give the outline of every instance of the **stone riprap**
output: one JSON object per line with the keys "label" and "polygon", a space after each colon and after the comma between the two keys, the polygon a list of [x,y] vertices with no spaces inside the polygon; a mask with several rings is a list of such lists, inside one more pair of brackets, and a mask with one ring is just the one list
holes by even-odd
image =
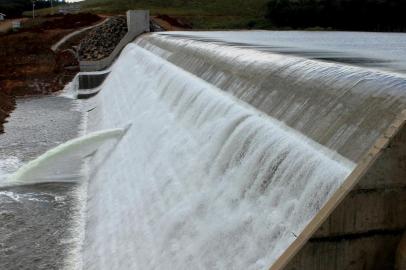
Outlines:
{"label": "stone riprap", "polygon": [[84,38],[80,44],[79,49],[79,59],[88,61],[91,60],[99,60],[109,56],[116,46],[125,35],[128,31],[126,18],[121,16],[117,16],[110,19],[102,25],[94,29]]}

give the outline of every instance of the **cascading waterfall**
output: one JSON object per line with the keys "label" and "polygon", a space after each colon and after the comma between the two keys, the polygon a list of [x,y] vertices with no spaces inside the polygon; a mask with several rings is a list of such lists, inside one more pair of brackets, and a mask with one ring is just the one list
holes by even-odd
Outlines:
{"label": "cascading waterfall", "polygon": [[166,60],[199,77],[222,90],[251,105],[272,117],[284,123],[315,141],[344,156],[353,161],[358,162],[362,156],[402,110],[406,109],[406,77],[400,74],[384,72],[377,70],[311,60],[303,58],[270,53],[207,42],[198,41],[191,38],[181,38],[156,34],[139,39],[137,44]]}
{"label": "cascading waterfall", "polygon": [[[93,99],[99,105],[89,113],[95,129],[112,129],[131,122],[132,127],[101,167],[91,176],[89,184],[83,262],[85,269],[268,269],[297,238],[325,204],[338,190],[366,153],[406,106],[406,78],[402,75],[368,69],[280,55],[196,40],[190,37],[153,34],[143,36],[128,46],[114,65],[99,94]],[[97,152],[95,160],[104,158],[102,153]]]}
{"label": "cascading waterfall", "polygon": [[97,98],[100,105],[98,110],[100,129],[118,127],[130,121],[133,125],[111,156],[92,178],[88,187],[87,221],[84,251],[84,269],[267,269],[295,239],[354,168],[355,163],[242,101],[135,44],[130,44],[117,61]]}

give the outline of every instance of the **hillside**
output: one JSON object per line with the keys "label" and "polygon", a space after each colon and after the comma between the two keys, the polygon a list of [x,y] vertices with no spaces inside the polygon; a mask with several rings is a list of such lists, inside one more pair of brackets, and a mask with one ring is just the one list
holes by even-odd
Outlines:
{"label": "hillside", "polygon": [[[24,11],[31,10],[32,8],[32,1],[30,0],[12,0],[14,1],[6,0],[0,0],[0,12],[6,14],[8,18],[13,17],[20,16]],[[46,0],[36,0],[35,3],[37,9],[41,9],[45,8],[50,7],[50,1]],[[62,1],[56,1],[54,0],[54,5],[63,4],[64,4],[64,0]]]}
{"label": "hillside", "polygon": [[266,27],[268,23],[265,17],[267,0],[253,0],[249,1],[243,0],[220,0],[216,1],[204,0],[140,0],[87,0],[81,4],[84,11],[89,11],[99,13],[110,13],[112,14],[121,13],[129,9],[149,9],[152,15],[164,14],[176,17],[190,24],[193,28],[200,29],[222,29],[245,28],[261,28]]}

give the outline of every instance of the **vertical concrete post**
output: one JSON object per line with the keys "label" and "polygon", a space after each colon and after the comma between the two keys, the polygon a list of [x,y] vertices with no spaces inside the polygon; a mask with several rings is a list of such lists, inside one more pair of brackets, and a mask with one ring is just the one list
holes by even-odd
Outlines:
{"label": "vertical concrete post", "polygon": [[149,32],[150,26],[149,24],[150,20],[149,10],[128,10],[126,16],[127,14],[127,20],[128,32],[138,32],[141,30],[144,32]]}

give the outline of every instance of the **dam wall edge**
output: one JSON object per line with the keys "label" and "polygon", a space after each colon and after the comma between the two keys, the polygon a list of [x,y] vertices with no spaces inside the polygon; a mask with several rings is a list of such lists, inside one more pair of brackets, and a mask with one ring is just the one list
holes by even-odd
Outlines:
{"label": "dam wall edge", "polygon": [[381,136],[364,156],[350,175],[346,179],[344,182],[313,219],[306,227],[293,243],[277,260],[269,270],[282,270],[304,246],[310,238],[311,238],[334,211],[346,197],[356,186],[362,178],[374,164],[383,152],[385,148],[390,142],[400,131],[406,127],[406,110],[401,112],[382,136]]}

